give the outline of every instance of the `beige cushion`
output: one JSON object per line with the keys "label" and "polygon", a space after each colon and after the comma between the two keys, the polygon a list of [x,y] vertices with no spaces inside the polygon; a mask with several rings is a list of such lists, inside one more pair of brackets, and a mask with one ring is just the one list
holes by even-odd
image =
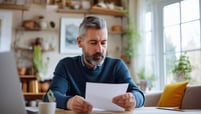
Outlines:
{"label": "beige cushion", "polygon": [[183,99],[181,108],[184,109],[201,109],[201,85],[197,86],[187,86]]}
{"label": "beige cushion", "polygon": [[159,100],[162,93],[163,92],[157,92],[159,93],[155,93],[145,94],[145,101],[144,105],[145,107],[156,106]]}
{"label": "beige cushion", "polygon": [[150,93],[145,94],[145,102],[144,106],[147,107],[151,107],[156,106],[159,100],[162,93],[163,92],[159,92],[157,93],[152,93],[148,94]]}

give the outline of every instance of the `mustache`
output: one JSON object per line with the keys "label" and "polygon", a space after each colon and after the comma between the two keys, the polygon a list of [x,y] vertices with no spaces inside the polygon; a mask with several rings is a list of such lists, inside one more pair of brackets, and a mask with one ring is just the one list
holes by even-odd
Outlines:
{"label": "mustache", "polygon": [[93,55],[94,56],[99,56],[104,57],[104,55],[102,53],[98,52]]}

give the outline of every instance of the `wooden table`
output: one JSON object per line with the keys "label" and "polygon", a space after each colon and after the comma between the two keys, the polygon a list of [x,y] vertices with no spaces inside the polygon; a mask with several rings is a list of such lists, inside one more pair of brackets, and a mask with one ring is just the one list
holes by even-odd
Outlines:
{"label": "wooden table", "polygon": [[[201,114],[201,109],[195,109],[178,111],[170,110],[158,109],[155,107],[143,107],[141,108],[136,108],[135,110],[129,111],[118,112],[112,111],[104,111],[96,110],[91,112],[90,114]],[[56,109],[56,110],[55,114],[76,114],[78,113],[73,112],[73,111],[60,109]],[[38,110],[38,107],[32,107],[31,109],[35,111],[36,110]],[[29,113],[32,114],[36,114],[34,113]],[[83,114],[84,113],[80,113],[78,114]]]}
{"label": "wooden table", "polygon": [[[91,113],[89,114],[201,114],[201,109],[195,110],[188,110],[178,111],[168,110],[164,110],[158,109],[154,107],[144,107],[142,108],[138,108],[132,111],[117,112],[111,111],[94,111]],[[55,114],[76,114],[76,113],[72,111],[62,110],[61,109],[57,109]]]}
{"label": "wooden table", "polygon": [[[89,114],[134,114],[134,112],[132,111],[116,112],[112,111],[94,111],[91,113]],[[77,114],[75,112],[71,111],[63,110],[59,110],[57,109],[55,114]]]}

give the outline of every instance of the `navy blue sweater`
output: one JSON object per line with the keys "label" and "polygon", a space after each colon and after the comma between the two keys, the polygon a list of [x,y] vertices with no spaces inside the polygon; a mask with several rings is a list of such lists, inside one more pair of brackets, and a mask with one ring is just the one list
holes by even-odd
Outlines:
{"label": "navy blue sweater", "polygon": [[[129,83],[128,87],[127,92],[131,92],[135,96],[136,102],[136,107],[140,107],[144,105],[145,98],[143,93],[136,85],[132,79],[129,71],[127,67],[122,60],[108,57],[106,57],[104,63],[100,66],[96,66],[98,67],[94,69],[90,69],[82,63],[82,56],[77,56],[75,57],[68,57],[63,59],[58,63],[54,72],[54,76],[52,80],[51,84],[49,88],[50,89],[52,90],[56,98],[57,108],[67,109],[66,102],[67,104],[68,99],[74,96],[74,95],[78,95],[84,97],[85,97],[85,92],[86,82],[107,83]],[[45,94],[44,101],[48,101],[47,96]]]}

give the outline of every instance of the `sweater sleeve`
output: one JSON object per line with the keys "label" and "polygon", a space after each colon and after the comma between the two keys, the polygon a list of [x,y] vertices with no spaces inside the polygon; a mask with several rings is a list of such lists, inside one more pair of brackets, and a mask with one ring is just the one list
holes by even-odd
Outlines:
{"label": "sweater sleeve", "polygon": [[[57,108],[66,109],[67,109],[67,101],[72,97],[70,96],[66,96],[66,91],[68,91],[68,83],[66,79],[64,67],[61,62],[57,65],[57,66],[54,73],[54,76],[48,91],[51,90],[53,92],[56,99],[56,104]],[[49,102],[47,95],[47,93],[46,93],[43,100],[46,102]]]}
{"label": "sweater sleeve", "polygon": [[143,92],[142,92],[133,80],[128,68],[127,67],[123,61],[120,61],[118,65],[117,66],[117,73],[118,71],[117,81],[121,83],[129,83],[129,85],[127,91],[127,92],[131,92],[135,97],[136,101],[136,108],[142,107],[144,105],[145,99]]}

